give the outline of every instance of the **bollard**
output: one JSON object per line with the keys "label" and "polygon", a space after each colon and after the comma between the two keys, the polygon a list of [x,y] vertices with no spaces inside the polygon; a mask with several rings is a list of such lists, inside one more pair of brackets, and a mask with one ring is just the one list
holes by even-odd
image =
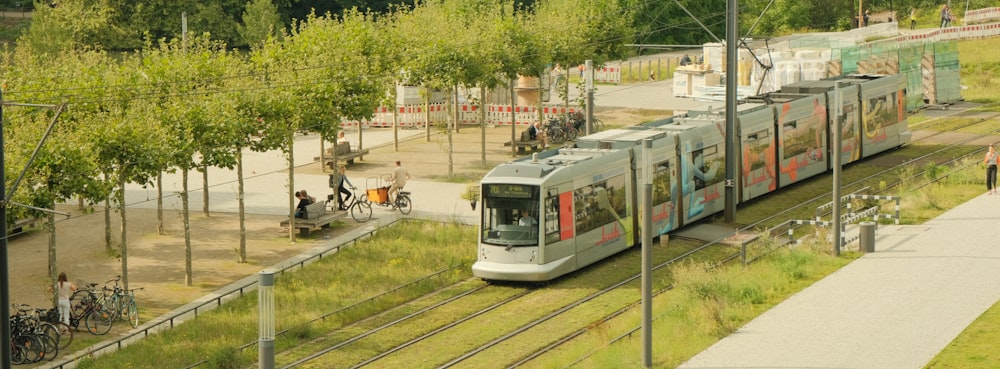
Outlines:
{"label": "bollard", "polygon": [[859,225],[859,237],[860,251],[866,253],[875,252],[875,232],[877,224],[874,222],[861,222]]}

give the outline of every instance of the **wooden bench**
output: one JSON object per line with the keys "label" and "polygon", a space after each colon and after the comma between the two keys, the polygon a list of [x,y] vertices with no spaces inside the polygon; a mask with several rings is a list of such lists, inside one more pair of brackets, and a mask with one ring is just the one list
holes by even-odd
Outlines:
{"label": "wooden bench", "polygon": [[[331,223],[335,220],[342,217],[347,212],[336,213],[327,211],[326,206],[326,202],[319,201],[306,206],[305,217],[295,219],[295,226],[299,231],[300,236],[304,237],[308,237],[312,229],[328,228]],[[280,226],[285,227],[289,226],[290,220],[287,219],[280,222]]]}
{"label": "wooden bench", "polygon": [[537,151],[542,145],[542,140],[538,139],[532,140],[531,141],[529,132],[526,130],[521,133],[520,140],[512,142],[513,141],[508,141],[504,143],[504,147],[511,147],[513,144],[517,149],[518,153],[525,154],[528,147],[533,151]]}
{"label": "wooden bench", "polygon": [[[369,154],[369,149],[359,150],[351,150],[350,143],[348,142],[342,142],[337,145],[337,152],[336,159],[339,161],[346,162],[348,165],[353,164],[356,158],[363,158],[363,156]],[[334,160],[333,148],[331,147],[326,149],[326,151],[322,157],[314,157],[314,161],[322,161],[322,163],[332,169],[336,169],[336,164]]]}
{"label": "wooden bench", "polygon": [[24,232],[25,228],[34,227],[34,224],[40,219],[36,218],[25,218],[16,220],[13,224],[8,224],[8,228],[7,232],[8,236],[16,235]]}

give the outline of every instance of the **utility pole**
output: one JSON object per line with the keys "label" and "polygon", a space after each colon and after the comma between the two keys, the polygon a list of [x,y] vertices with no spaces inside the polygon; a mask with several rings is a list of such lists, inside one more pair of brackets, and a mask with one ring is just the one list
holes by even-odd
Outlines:
{"label": "utility pole", "polygon": [[[643,187],[641,213],[643,219],[641,252],[642,268],[641,286],[642,292],[641,304],[642,316],[642,333],[643,348],[642,359],[644,368],[652,368],[652,247],[653,230],[652,211],[652,177],[653,173],[651,153],[652,149],[652,139],[645,139],[643,142],[642,159],[640,172],[643,176]],[[662,237],[668,237],[665,233]]]}
{"label": "utility pole", "polygon": [[833,252],[835,256],[840,256],[840,252],[842,236],[841,231],[841,169],[842,164],[841,151],[842,144],[841,129],[842,131],[841,120],[842,98],[839,83],[835,81],[834,90],[834,116],[832,120],[832,136],[831,140],[833,173],[832,182],[832,213],[831,217],[833,233]]}
{"label": "utility pole", "polygon": [[6,214],[7,204],[5,172],[4,141],[3,133],[4,129],[2,89],[0,89],[0,198],[0,233],[0,318],[0,364],[1,369],[10,369],[12,351],[9,343],[11,338],[11,327],[9,318],[10,314],[9,279],[7,244],[7,233]]}
{"label": "utility pole", "polygon": [[731,224],[735,222],[737,196],[736,179],[736,169],[739,165],[736,153],[736,144],[738,137],[736,130],[737,109],[738,53],[738,41],[737,37],[738,25],[737,21],[738,7],[738,0],[728,0],[727,7],[726,48],[726,90],[725,94],[726,104],[726,117],[725,150],[726,157],[725,170],[725,204],[724,217],[726,222]]}
{"label": "utility pole", "polygon": [[594,83],[593,60],[585,60],[586,84],[586,108],[587,112],[586,116],[585,135],[591,134],[592,129],[591,129],[593,120],[594,102]]}

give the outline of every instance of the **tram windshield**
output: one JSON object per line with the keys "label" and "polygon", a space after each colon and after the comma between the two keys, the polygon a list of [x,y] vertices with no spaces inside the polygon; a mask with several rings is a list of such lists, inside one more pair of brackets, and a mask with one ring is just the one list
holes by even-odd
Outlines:
{"label": "tram windshield", "polygon": [[510,246],[532,246],[538,244],[540,223],[538,219],[539,207],[539,186],[514,184],[483,184],[483,210],[481,222],[482,226],[481,242],[485,243]]}

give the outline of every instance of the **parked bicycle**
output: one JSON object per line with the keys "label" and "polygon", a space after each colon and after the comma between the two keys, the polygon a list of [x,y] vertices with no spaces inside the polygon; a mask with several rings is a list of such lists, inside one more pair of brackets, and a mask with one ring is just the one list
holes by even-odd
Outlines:
{"label": "parked bicycle", "polygon": [[73,331],[69,325],[61,321],[59,312],[57,308],[43,309],[45,308],[36,308],[34,318],[39,322],[46,334],[53,337],[56,341],[60,350],[66,349],[73,341],[74,335]]}
{"label": "parked bicycle", "polygon": [[548,121],[542,128],[545,133],[545,136],[548,143],[559,145],[567,141],[571,141],[576,139],[578,131],[563,118],[559,117],[551,117]]}
{"label": "parked bicycle", "polygon": [[73,294],[70,299],[71,312],[70,317],[70,326],[78,329],[82,320],[88,331],[93,334],[100,335],[106,334],[111,328],[115,317],[103,305],[104,296],[96,292],[97,283],[88,283],[87,288],[79,289]]}
{"label": "parked bicycle", "polygon": [[[567,141],[573,141],[581,134],[586,133],[586,118],[582,112],[571,112],[571,113],[551,117],[543,128],[545,130],[546,136],[549,142],[557,145]],[[591,133],[604,130],[604,126],[603,122],[596,118],[592,120],[592,126]]]}
{"label": "parked bicycle", "polygon": [[121,277],[120,275],[106,282],[105,284],[114,283],[113,287],[103,287],[104,305],[105,309],[112,313],[112,319],[127,320],[132,328],[137,327],[139,322],[138,308],[135,299],[135,291],[144,289],[138,288],[126,290],[119,284]]}
{"label": "parked bicycle", "polygon": [[11,335],[11,342],[12,348],[17,348],[23,354],[11,355],[17,357],[24,363],[38,362],[44,359],[51,360],[57,356],[59,348],[58,343],[52,336],[46,334],[45,329],[37,319],[33,316],[33,310],[26,305],[15,305],[11,306],[17,309],[17,313],[10,317]]}

